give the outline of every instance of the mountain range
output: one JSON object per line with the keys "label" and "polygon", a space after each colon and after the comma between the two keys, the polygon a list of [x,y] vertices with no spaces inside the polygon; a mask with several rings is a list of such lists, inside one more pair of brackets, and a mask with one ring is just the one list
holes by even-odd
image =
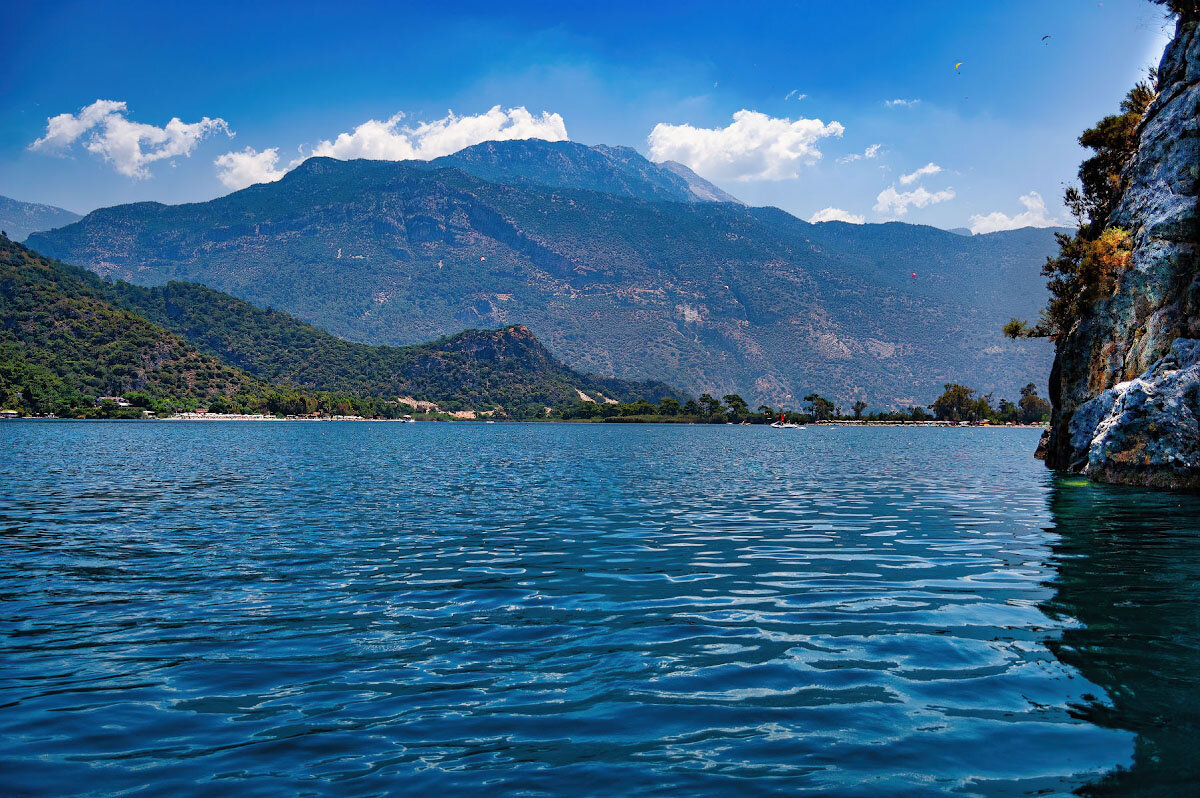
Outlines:
{"label": "mountain range", "polygon": [[92,407],[95,397],[137,395],[177,408],[208,404],[218,397],[254,405],[277,395],[308,396],[310,406],[335,405],[347,396],[377,400],[375,407],[394,400],[431,402],[446,410],[501,410],[510,417],[541,415],[545,406],[559,408],[587,399],[600,402],[680,396],[662,383],[636,383],[576,373],[557,361],[525,327],[466,331],[445,339],[408,347],[373,346],[343,340],[278,311],[266,310],[200,285],[175,282],[151,288],[104,280],[83,269],[45,258],[12,240],[0,237],[0,406],[35,413],[63,413]]}
{"label": "mountain range", "polygon": [[748,208],[678,165],[653,164],[631,149],[532,141],[486,142],[434,162],[308,159],[277,182],[257,185],[208,202],[172,206],[140,203],[101,209],[66,227],[29,236],[31,247],[104,275],[150,286],[184,279],[286,312],[349,340],[403,346],[473,328],[524,324],[571,368],[634,380],[659,379],[693,394],[739,392],[753,402],[794,405],[811,390],[845,401],[862,398],[875,407],[928,403],[950,381],[1011,397],[1027,382],[1043,384],[1051,356],[1046,342],[1004,339],[1000,328],[1009,318],[1034,316],[1044,302],[1039,267],[1054,249],[1053,230],[1031,228],[974,236],[895,222],[883,224],[807,223],[777,208]]}
{"label": "mountain range", "polygon": [[0,228],[11,240],[22,241],[33,232],[45,231],[72,223],[80,219],[80,215],[64,209],[48,205],[24,202],[0,195]]}

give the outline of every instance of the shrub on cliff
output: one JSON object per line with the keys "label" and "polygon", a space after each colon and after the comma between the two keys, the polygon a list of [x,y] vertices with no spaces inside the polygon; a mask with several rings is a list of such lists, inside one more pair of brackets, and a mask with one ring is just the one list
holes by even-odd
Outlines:
{"label": "shrub on cliff", "polygon": [[1141,81],[1131,90],[1121,104],[1119,114],[1108,116],[1080,136],[1079,143],[1096,153],[1081,164],[1079,171],[1080,186],[1067,188],[1064,200],[1078,222],[1076,235],[1056,234],[1060,252],[1048,259],[1041,272],[1047,279],[1051,297],[1037,324],[1033,326],[1014,318],[1002,329],[1008,337],[1055,337],[1069,329],[1077,320],[1086,315],[1097,300],[1111,295],[1118,276],[1129,264],[1131,248],[1129,232],[1118,227],[1108,227],[1108,221],[1125,188],[1124,170],[1136,152],[1138,125],[1156,96],[1156,91],[1149,81]]}

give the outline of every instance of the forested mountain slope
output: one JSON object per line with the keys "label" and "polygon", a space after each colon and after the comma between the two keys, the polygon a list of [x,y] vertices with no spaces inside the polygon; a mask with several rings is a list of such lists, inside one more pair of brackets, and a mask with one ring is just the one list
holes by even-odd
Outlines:
{"label": "forested mountain slope", "polygon": [[343,340],[279,311],[260,309],[247,302],[197,284],[180,282],[149,288],[118,281],[107,287],[114,301],[183,336],[204,351],[265,380],[312,388],[379,396],[405,396],[437,402],[448,409],[486,409],[497,405],[538,415],[544,406],[560,407],[578,401],[582,393],[596,400],[656,400],[680,395],[662,382],[632,382],[573,372],[547,352],[529,329],[518,325],[496,330],[469,330],[432,342],[403,347],[377,346]]}
{"label": "forested mountain slope", "polygon": [[999,330],[1010,317],[1034,314],[1044,298],[1037,272],[1054,243],[1050,230],[1023,230],[969,237],[918,225],[809,224],[772,207],[752,209],[730,202],[673,202],[526,182],[488,182],[455,168],[413,162],[341,161],[313,157],[276,183],[255,186],[209,202],[177,206],[143,203],[98,210],[72,226],[31,237],[31,245],[100,273],[151,286],[179,279],[199,282],[261,305],[279,308],[346,338],[381,344],[413,344],[473,327],[524,324],[572,368],[632,379],[661,379],[692,393],[741,393],[753,401],[792,404],[813,389],[843,400],[862,397],[875,406],[930,401],[948,381],[1012,396],[1028,382],[1044,383],[1051,353],[1045,341],[1007,341]]}
{"label": "forested mountain slope", "polygon": [[541,415],[545,406],[562,407],[578,402],[582,393],[598,401],[651,399],[678,395],[662,383],[635,383],[575,373],[552,357],[526,327],[466,331],[446,339],[408,347],[373,346],[345,341],[278,311],[265,310],[202,286],[180,282],[153,289],[103,280],[86,270],[51,260],[7,239],[0,238],[0,401],[7,407],[20,407],[29,412],[60,412],[69,407],[90,407],[95,397],[136,393],[180,407],[202,405],[221,395],[249,405],[274,393],[329,393],[391,401],[399,397],[435,402],[445,409],[503,410],[509,416]]}
{"label": "forested mountain slope", "polygon": [[199,351],[177,335],[132,312],[116,306],[105,297],[100,280],[85,271],[50,261],[6,238],[0,236],[0,404],[6,409],[19,409],[33,413],[63,413],[73,408],[90,407],[97,397],[141,393],[153,400],[169,400],[181,406],[194,406],[217,396],[262,390],[265,386],[248,374]]}

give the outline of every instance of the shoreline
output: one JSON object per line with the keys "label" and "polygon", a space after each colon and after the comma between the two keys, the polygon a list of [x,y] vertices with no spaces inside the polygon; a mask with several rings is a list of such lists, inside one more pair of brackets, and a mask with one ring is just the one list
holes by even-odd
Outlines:
{"label": "shoreline", "polygon": [[[29,416],[0,418],[0,422],[56,421],[67,422],[111,421],[134,422],[327,422],[416,423],[512,424],[517,423],[542,424],[605,424],[714,427],[733,426],[737,427],[770,428],[770,424],[762,423],[743,424],[730,422],[713,423],[663,420],[647,420],[642,418],[578,419],[524,419],[518,420],[496,419],[411,419],[370,418],[353,416],[314,417],[281,417],[262,415],[230,414],[179,414],[165,417],[121,418],[68,418],[52,416]],[[836,427],[855,428],[926,428],[959,429],[1047,429],[1047,424],[996,424],[938,421],[903,422],[899,421],[838,421],[809,422],[803,427],[824,428]]]}

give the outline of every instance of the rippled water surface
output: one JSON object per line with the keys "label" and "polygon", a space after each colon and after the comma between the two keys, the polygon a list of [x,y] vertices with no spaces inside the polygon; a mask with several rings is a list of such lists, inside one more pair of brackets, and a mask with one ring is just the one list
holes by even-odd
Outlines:
{"label": "rippled water surface", "polygon": [[1200,774],[1196,744],[1200,723],[1200,499],[1055,481],[1031,456],[1037,431],[526,425],[298,423],[11,423],[0,424],[0,789],[13,793],[449,794],[788,794],[861,795],[1182,794]]}

